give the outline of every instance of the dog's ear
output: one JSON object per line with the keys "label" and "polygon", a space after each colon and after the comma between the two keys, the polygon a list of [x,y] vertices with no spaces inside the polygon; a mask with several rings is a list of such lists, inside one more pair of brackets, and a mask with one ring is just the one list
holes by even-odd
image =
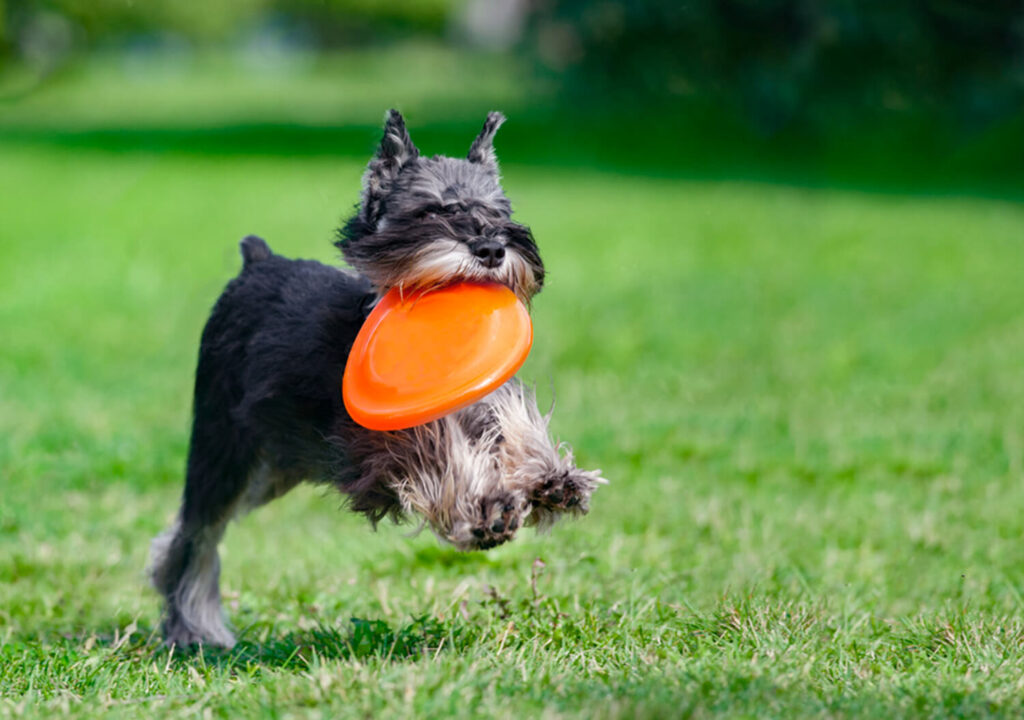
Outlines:
{"label": "dog's ear", "polygon": [[482,164],[488,167],[496,173],[498,169],[497,157],[493,147],[493,139],[498,129],[505,121],[505,116],[499,112],[489,112],[481,131],[471,145],[467,158],[470,162]]}
{"label": "dog's ear", "polygon": [[397,110],[391,109],[386,116],[383,136],[376,153],[369,163],[363,177],[363,194],[360,212],[368,222],[375,223],[380,213],[381,202],[390,190],[396,178],[404,167],[419,156],[419,151],[413,143],[406,128],[403,117]]}

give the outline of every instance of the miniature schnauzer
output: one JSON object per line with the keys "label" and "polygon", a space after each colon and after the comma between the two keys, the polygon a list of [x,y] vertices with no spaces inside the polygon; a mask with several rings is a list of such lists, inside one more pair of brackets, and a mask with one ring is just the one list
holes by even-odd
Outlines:
{"label": "miniature schnauzer", "polygon": [[280,497],[303,480],[332,485],[346,496],[350,507],[376,523],[387,515],[396,521],[416,512],[437,535],[462,550],[487,549],[508,541],[523,525],[550,526],[562,513],[587,513],[591,493],[604,481],[597,472],[576,469],[570,448],[549,438],[547,416],[538,411],[532,391],[514,379],[471,406],[421,426],[393,432],[370,431],[353,422],[344,408],[340,384],[349,350],[370,309],[388,289],[434,287],[460,280],[500,282],[527,303],[542,286],[545,271],[529,228],[511,220],[511,206],[500,185],[493,138],[505,117],[491,112],[465,159],[420,156],[398,111],[389,111],[382,140],[364,175],[361,202],[335,242],[355,272],[275,255],[264,241],[251,235],[241,242],[243,266],[215,304],[202,335],[194,391],[193,423],[182,504],[173,526],[151,543],[151,581],[165,599],[164,633],[167,643],[181,647],[199,643],[229,647],[236,641],[224,622],[220,603],[218,545],[231,518]]}

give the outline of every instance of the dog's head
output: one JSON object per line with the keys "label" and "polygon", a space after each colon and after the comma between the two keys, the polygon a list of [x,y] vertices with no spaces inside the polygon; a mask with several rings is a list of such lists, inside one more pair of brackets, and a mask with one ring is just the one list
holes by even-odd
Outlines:
{"label": "dog's head", "polygon": [[392,109],[387,116],[382,140],[364,175],[362,198],[356,214],[340,231],[337,243],[348,263],[370,279],[381,294],[393,287],[414,288],[436,287],[460,280],[494,281],[505,284],[526,302],[541,288],[545,270],[529,228],[511,220],[511,206],[501,187],[493,137],[505,118],[501,113],[491,112],[464,160],[442,156],[423,157],[412,142],[401,114]]}

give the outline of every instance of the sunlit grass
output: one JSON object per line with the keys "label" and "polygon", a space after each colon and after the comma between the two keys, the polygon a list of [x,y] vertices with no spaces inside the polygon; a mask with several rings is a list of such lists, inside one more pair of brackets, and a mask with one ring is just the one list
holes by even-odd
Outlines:
{"label": "sunlit grass", "polygon": [[169,521],[180,489],[197,334],[220,287],[238,269],[237,239],[258,232],[280,253],[334,261],[330,231],[356,199],[361,162],[326,158],[210,157],[0,146],[0,714],[108,713],[337,716],[366,714],[601,717],[742,715],[977,716],[1018,712],[1024,674],[1020,507],[1024,506],[1024,283],[1024,210],[1012,204],[966,198],[901,198],[740,183],[703,183],[504,164],[508,193],[540,242],[551,275],[534,309],[536,343],[523,376],[536,381],[543,401],[556,397],[555,432],[574,443],[583,466],[600,467],[613,482],[596,495],[590,517],[483,554],[461,555],[405,528],[384,527],[375,535],[333,495],[303,489],[245,519],[228,533],[224,556],[225,606],[243,641],[235,652],[173,657],[158,645],[158,598],[143,585],[147,541]]}

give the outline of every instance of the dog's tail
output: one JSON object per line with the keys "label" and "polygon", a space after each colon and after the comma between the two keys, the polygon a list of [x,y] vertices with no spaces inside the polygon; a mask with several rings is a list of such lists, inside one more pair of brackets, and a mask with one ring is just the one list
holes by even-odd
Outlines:
{"label": "dog's tail", "polygon": [[254,235],[247,235],[240,243],[240,250],[243,260],[243,269],[248,268],[251,264],[269,259],[273,254],[271,250],[265,241],[259,237]]}

